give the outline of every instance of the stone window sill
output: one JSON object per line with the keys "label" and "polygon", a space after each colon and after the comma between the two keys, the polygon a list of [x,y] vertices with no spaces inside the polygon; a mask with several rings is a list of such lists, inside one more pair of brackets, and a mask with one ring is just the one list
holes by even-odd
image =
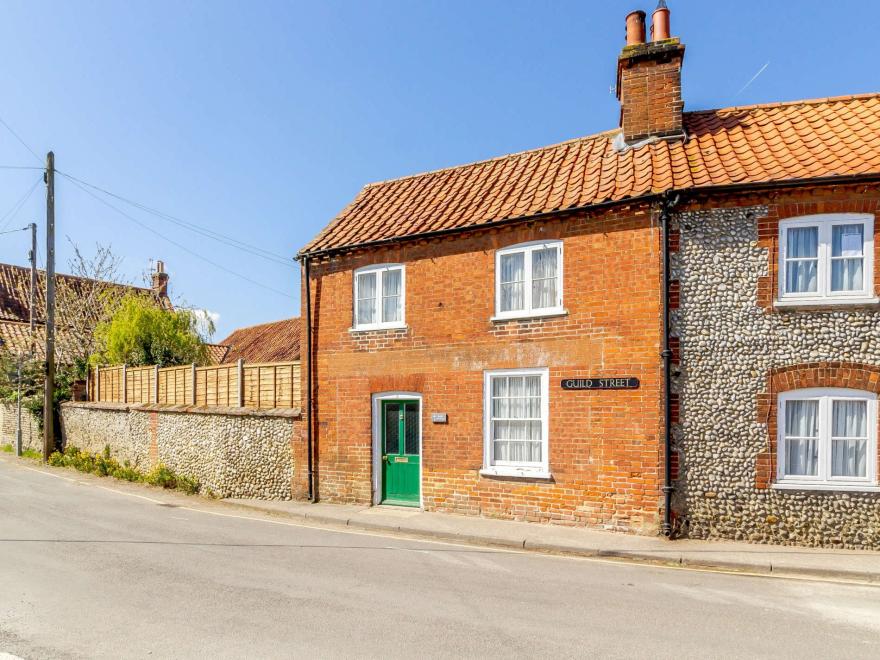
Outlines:
{"label": "stone window sill", "polygon": [[787,482],[778,482],[771,485],[771,489],[776,490],[815,491],[840,492],[880,492],[880,486],[872,484],[840,484],[826,483],[818,484]]}
{"label": "stone window sill", "polygon": [[876,297],[868,297],[832,298],[805,298],[777,299],[773,302],[774,307],[781,309],[819,309],[828,307],[849,306],[877,306],[880,302],[880,298]]}
{"label": "stone window sill", "polygon": [[353,327],[348,329],[348,332],[352,334],[358,334],[374,332],[379,332],[401,330],[409,330],[409,325],[405,324],[398,324],[375,327]]}
{"label": "stone window sill", "polygon": [[540,470],[530,470],[501,467],[491,467],[479,470],[480,476],[501,479],[517,480],[536,481],[553,481],[552,473]]}
{"label": "stone window sill", "polygon": [[511,316],[505,315],[498,315],[490,317],[490,322],[497,324],[512,321],[525,321],[543,319],[562,317],[569,315],[568,309],[555,309],[542,312],[531,313],[520,315],[515,315]]}

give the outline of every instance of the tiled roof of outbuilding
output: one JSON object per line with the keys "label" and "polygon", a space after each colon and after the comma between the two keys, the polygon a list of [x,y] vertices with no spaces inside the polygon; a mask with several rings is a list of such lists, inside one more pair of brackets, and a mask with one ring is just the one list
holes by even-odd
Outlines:
{"label": "tiled roof of outbuilding", "polygon": [[774,182],[851,175],[880,173],[880,94],[863,95],[683,113],[687,141],[659,141],[620,152],[612,145],[619,130],[571,140],[560,144],[465,165],[368,185],[304,250],[300,254],[417,235],[435,231],[477,227],[483,224],[639,197],[675,189],[696,189],[722,185]]}
{"label": "tiled roof of outbuilding", "polygon": [[232,363],[240,359],[250,363],[293,361],[300,359],[300,348],[301,326],[300,319],[298,317],[237,329],[219,343],[229,348],[222,360],[223,363]]}
{"label": "tiled roof of outbuilding", "polygon": [[[29,268],[10,264],[0,263],[0,320],[9,320],[29,323],[30,272]],[[76,276],[56,273],[56,290],[60,299],[64,294],[64,290],[70,291],[75,295],[84,295],[97,291],[114,290],[123,295],[129,293],[141,294],[153,297],[161,301],[163,305],[170,309],[171,304],[167,297],[158,298],[152,289],[82,278]],[[45,323],[45,298],[46,282],[44,270],[37,270],[37,285],[35,293],[35,320],[39,323]],[[65,325],[63,305],[56,308],[60,318],[55,320],[60,327]]]}

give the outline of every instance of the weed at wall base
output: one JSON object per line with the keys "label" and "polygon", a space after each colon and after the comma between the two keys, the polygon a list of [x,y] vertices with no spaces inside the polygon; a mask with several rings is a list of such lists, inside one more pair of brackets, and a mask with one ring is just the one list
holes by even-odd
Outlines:
{"label": "weed at wall base", "polygon": [[126,461],[120,464],[117,460],[110,456],[109,447],[105,447],[104,452],[93,454],[83,451],[70,445],[62,452],[53,452],[49,457],[48,464],[57,467],[69,467],[79,471],[93,474],[99,476],[109,476],[131,482],[141,482],[160,487],[179,490],[187,494],[198,494],[202,486],[196,478],[179,475],[165,465],[160,463],[147,473],[143,473]]}
{"label": "weed at wall base", "polygon": [[[38,451],[28,448],[24,448],[22,452],[21,456],[25,458],[34,459],[38,460],[42,459],[42,454]],[[14,445],[8,443],[0,446],[0,451],[7,453],[14,453]]]}

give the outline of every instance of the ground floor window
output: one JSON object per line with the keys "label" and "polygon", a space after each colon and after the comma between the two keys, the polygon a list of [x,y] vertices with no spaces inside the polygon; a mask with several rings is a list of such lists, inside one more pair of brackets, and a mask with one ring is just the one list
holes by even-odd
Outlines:
{"label": "ground floor window", "polygon": [[526,369],[487,371],[484,377],[484,413],[485,417],[484,462],[483,473],[520,476],[549,476],[548,463],[548,369]]}
{"label": "ground floor window", "polygon": [[787,391],[779,396],[778,481],[782,483],[823,486],[855,486],[874,485],[876,481],[877,449],[877,397],[874,393],[838,388]]}

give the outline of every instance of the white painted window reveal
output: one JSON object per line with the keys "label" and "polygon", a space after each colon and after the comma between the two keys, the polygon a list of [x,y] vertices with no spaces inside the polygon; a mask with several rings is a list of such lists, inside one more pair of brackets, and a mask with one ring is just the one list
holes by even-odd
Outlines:
{"label": "white painted window reveal", "polygon": [[876,487],[877,449],[877,397],[873,393],[841,388],[815,388],[785,392],[778,396],[778,483],[812,487]]}
{"label": "white painted window reveal", "polygon": [[404,311],[405,307],[405,275],[404,266],[400,264],[383,264],[357,269],[354,274],[354,330],[363,330],[398,328],[405,327]]}

